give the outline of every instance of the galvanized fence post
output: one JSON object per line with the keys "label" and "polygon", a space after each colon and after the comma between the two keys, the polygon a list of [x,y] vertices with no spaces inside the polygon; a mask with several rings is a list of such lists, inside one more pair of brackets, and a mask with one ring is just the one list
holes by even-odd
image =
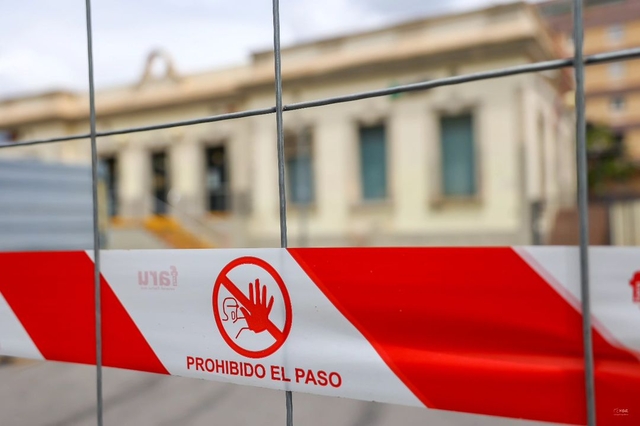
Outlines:
{"label": "galvanized fence post", "polygon": [[[280,36],[280,23],[279,0],[272,0],[273,24],[274,53],[275,83],[275,96],[276,104],[275,109],[277,138],[278,172],[279,208],[280,230],[280,240],[282,248],[286,248],[288,244],[286,208],[285,171],[284,146],[283,112],[282,89],[281,55]],[[285,391],[286,417],[286,426],[293,426],[293,403],[291,391]]]}
{"label": "galvanized fence post", "polygon": [[594,363],[591,323],[589,279],[589,224],[587,158],[586,135],[586,107],[585,102],[583,46],[584,42],[583,13],[583,0],[574,0],[573,7],[574,70],[575,74],[576,144],[577,171],[580,245],[580,268],[582,311],[582,324],[584,357],[586,400],[588,426],[596,426],[596,421]]}
{"label": "galvanized fence post", "polygon": [[89,95],[90,123],[91,158],[92,172],[92,189],[93,223],[94,269],[95,324],[96,346],[96,390],[97,404],[96,408],[97,426],[103,426],[103,421],[102,366],[102,340],[101,317],[100,272],[100,244],[99,221],[98,190],[98,163],[96,133],[95,91],[94,82],[93,49],[91,7],[91,0],[85,0],[86,16],[87,49],[88,69]]}

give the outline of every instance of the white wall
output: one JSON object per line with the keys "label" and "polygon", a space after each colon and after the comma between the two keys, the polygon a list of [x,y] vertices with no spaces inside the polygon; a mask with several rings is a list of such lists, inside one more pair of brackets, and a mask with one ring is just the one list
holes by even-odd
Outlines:
{"label": "white wall", "polygon": [[[521,88],[532,82],[525,77],[517,76],[404,95],[395,100],[384,97],[285,114],[285,128],[302,122],[312,126],[314,131],[313,160],[317,202],[310,208],[309,227],[312,237],[345,238],[376,233],[396,235],[517,233],[521,231],[525,206],[521,202],[521,187],[522,171],[518,163],[521,135]],[[440,156],[438,126],[440,114],[455,113],[470,108],[474,109],[478,158],[479,196],[474,203],[438,203]],[[257,238],[278,236],[277,180],[274,122],[273,117],[254,118],[253,213],[251,232]],[[368,204],[361,203],[357,147],[357,128],[360,123],[372,123],[382,121],[387,125],[389,202]],[[386,86],[391,79],[386,76],[358,80],[343,79],[337,84],[312,84],[294,92],[298,99],[320,98]],[[435,69],[429,72],[393,76],[395,80],[417,78],[425,74],[441,77],[447,71]],[[298,231],[298,213],[295,208],[289,208],[290,233],[294,239]],[[489,68],[502,65],[490,63],[482,66]],[[478,67],[459,72],[476,72]],[[285,98],[295,96],[285,91]]]}
{"label": "white wall", "polygon": [[[526,84],[523,88],[523,101],[524,139],[526,155],[527,197],[529,202],[544,201],[546,205],[541,222],[543,233],[548,234],[552,228],[556,213],[560,208],[574,205],[576,192],[575,181],[575,145],[572,115],[565,111],[556,110],[556,103],[561,101],[557,94],[543,78],[537,74],[526,75]],[[539,127],[539,119],[544,124]]]}

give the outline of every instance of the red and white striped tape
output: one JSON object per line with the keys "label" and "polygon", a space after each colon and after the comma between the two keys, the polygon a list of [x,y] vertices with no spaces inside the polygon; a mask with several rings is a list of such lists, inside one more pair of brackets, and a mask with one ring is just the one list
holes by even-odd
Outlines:
{"label": "red and white striped tape", "polygon": [[[102,251],[102,290],[103,361],[108,366],[280,389],[481,414],[572,424],[586,424],[585,394],[577,249],[556,247],[519,248],[418,248]],[[92,252],[0,253],[0,354],[90,364],[95,363],[95,326]],[[640,424],[640,273],[640,249],[591,248],[591,280],[598,425]]]}

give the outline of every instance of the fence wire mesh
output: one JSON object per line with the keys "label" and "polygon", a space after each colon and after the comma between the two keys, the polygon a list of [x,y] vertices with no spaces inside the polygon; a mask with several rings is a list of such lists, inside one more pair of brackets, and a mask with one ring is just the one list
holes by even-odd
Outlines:
{"label": "fence wire mesh", "polygon": [[[85,0],[89,97],[90,133],[29,140],[0,144],[0,149],[14,147],[55,143],[89,138],[91,145],[93,223],[95,265],[94,269],[96,336],[96,386],[97,398],[96,419],[99,426],[103,424],[101,311],[100,300],[100,236],[98,220],[98,162],[97,139],[103,137],[174,128],[271,114],[275,114],[277,139],[280,246],[284,248],[288,245],[286,205],[284,150],[284,112],[293,111],[409,92],[424,91],[435,88],[516,75],[573,67],[575,79],[576,149],[580,242],[580,264],[586,400],[588,426],[596,426],[594,368],[591,328],[589,286],[589,268],[588,191],[584,75],[586,66],[640,58],[640,47],[583,56],[584,30],[582,0],[573,0],[573,26],[574,56],[570,58],[546,61],[444,78],[374,90],[284,105],[282,93],[282,57],[280,43],[280,9],[279,0],[272,0],[275,103],[273,107],[253,109],[198,118],[104,131],[96,131],[96,118],[92,33],[91,0]],[[291,391],[286,391],[285,400],[287,426],[293,426],[293,400]]]}

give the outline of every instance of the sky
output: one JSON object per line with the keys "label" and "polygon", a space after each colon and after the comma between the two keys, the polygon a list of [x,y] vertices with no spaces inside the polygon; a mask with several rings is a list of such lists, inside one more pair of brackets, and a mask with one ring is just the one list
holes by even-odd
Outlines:
{"label": "sky", "polygon": [[[273,45],[271,0],[92,0],[95,81],[98,88],[136,82],[141,77],[146,57],[151,50],[161,48],[170,54],[179,73],[192,73],[247,62],[252,51],[268,49]],[[80,91],[87,89],[87,81],[85,9],[83,0],[0,0],[2,23],[0,27],[0,98],[4,98],[62,89]],[[373,28],[396,22],[435,14],[476,8],[509,1],[506,0],[280,0],[282,45]]]}

